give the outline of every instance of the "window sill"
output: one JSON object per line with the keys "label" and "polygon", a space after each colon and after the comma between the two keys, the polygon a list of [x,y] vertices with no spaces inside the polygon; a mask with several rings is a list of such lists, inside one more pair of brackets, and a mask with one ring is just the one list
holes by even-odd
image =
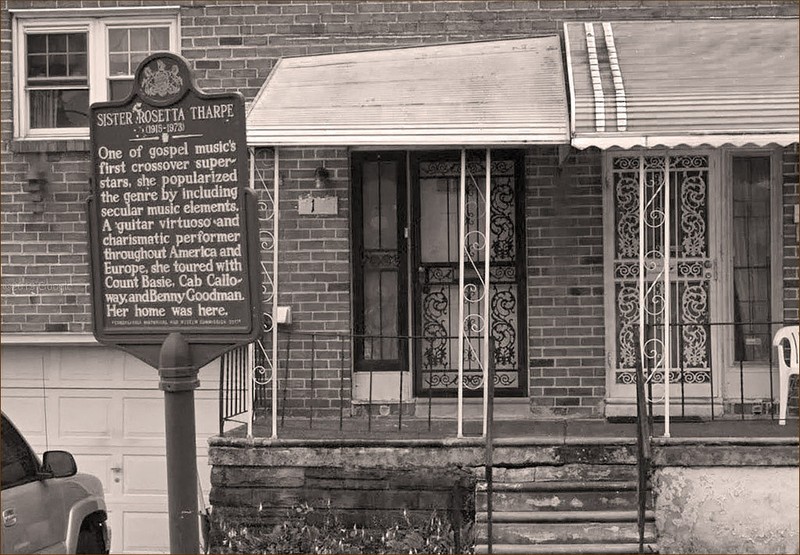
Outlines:
{"label": "window sill", "polygon": [[15,139],[11,141],[10,148],[12,152],[19,153],[35,153],[58,152],[86,152],[90,151],[90,141],[87,139],[40,139]]}

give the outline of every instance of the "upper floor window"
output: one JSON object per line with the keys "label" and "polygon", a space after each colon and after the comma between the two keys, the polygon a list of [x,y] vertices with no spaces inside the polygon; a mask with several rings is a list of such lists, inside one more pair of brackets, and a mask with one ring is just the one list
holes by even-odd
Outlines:
{"label": "upper floor window", "polygon": [[104,10],[70,10],[56,16],[53,10],[13,10],[15,133],[16,139],[59,138],[88,138],[90,103],[124,99],[130,92],[136,67],[147,55],[162,51],[178,52],[178,10],[173,7],[153,7],[145,9],[123,8]]}

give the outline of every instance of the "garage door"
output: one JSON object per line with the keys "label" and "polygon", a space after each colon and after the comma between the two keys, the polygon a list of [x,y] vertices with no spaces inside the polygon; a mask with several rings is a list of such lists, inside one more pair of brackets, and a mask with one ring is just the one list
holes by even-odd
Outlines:
{"label": "garage door", "polygon": [[[64,346],[4,346],[2,350],[2,409],[15,423],[40,456],[45,449],[66,449],[74,454],[79,470],[96,475],[104,484],[112,535],[112,553],[167,553],[169,548],[166,483],[165,431],[163,392],[158,389],[157,371],[123,352],[91,344]],[[207,454],[207,439],[217,431],[218,366],[216,362],[200,370],[201,388],[195,392],[198,472],[206,504],[210,487],[210,471]]]}

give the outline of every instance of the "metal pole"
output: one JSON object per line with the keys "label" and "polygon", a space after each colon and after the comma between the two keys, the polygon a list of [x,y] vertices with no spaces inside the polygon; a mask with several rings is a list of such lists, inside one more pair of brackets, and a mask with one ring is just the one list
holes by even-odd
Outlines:
{"label": "metal pole", "polygon": [[465,247],[466,243],[465,228],[466,182],[466,150],[462,147],[461,152],[460,175],[459,216],[459,294],[458,321],[458,376],[457,399],[457,438],[463,437],[463,385],[464,363],[464,299]]}
{"label": "metal pole", "polygon": [[253,437],[253,419],[254,415],[253,404],[253,399],[255,392],[255,376],[254,372],[255,364],[255,343],[251,343],[247,345],[245,360],[245,376],[246,402],[247,424],[247,437]]}
{"label": "metal pole", "polygon": [[272,269],[272,359],[272,439],[277,439],[277,410],[278,388],[278,370],[277,366],[278,354],[278,326],[277,322],[278,300],[278,258],[279,236],[279,188],[280,184],[279,165],[279,150],[276,146],[274,150],[273,177],[273,212]]}
{"label": "metal pole", "polygon": [[175,554],[199,553],[199,538],[197,492],[197,466],[194,391],[199,386],[198,369],[192,365],[188,343],[180,333],[174,332],[169,334],[162,345],[159,360],[159,388],[164,391],[165,405],[165,419],[170,553]]}
{"label": "metal pole", "polygon": [[[245,355],[245,369],[244,376],[246,393],[247,433],[247,437],[253,437],[253,419],[254,415],[253,408],[253,399],[255,391],[255,376],[254,372],[255,362],[255,344],[251,343],[247,347]],[[249,148],[249,180],[250,188],[255,190],[255,152],[254,148]],[[274,421],[273,423],[273,431],[274,429]]]}
{"label": "metal pole", "polygon": [[646,280],[645,281],[646,266],[645,255],[646,251],[645,244],[645,180],[646,176],[645,171],[645,160],[643,156],[639,156],[639,208],[638,220],[639,228],[639,261],[638,259],[639,273],[638,279],[639,287],[639,355],[642,366],[641,378],[646,378],[645,373],[645,362],[646,336],[645,331],[646,321],[645,305],[647,296],[645,288]]}
{"label": "metal pole", "polygon": [[[489,394],[487,398],[488,404],[487,408],[488,424],[485,435],[485,470],[486,486],[487,508],[487,553],[490,555],[493,553],[493,445],[494,400],[494,380],[486,383],[486,389]],[[494,361],[494,341],[490,340],[489,346],[490,352],[490,356],[489,360]],[[492,371],[494,365],[492,361]]]}
{"label": "metal pole", "polygon": [[664,235],[664,252],[663,256],[664,264],[663,270],[664,274],[663,282],[664,292],[664,367],[664,422],[665,426],[664,437],[670,437],[670,377],[672,365],[671,340],[671,289],[670,274],[671,252],[670,191],[670,178],[669,155],[665,153],[665,167],[664,180],[665,184],[664,197],[664,220],[665,224]]}
{"label": "metal pole", "polygon": [[487,147],[485,155],[486,174],[485,181],[485,195],[484,250],[484,283],[483,314],[484,318],[483,347],[484,393],[483,435],[487,435],[488,419],[488,408],[490,395],[489,382],[494,380],[494,373],[490,371],[490,359],[492,355],[489,344],[490,340],[490,278],[491,230],[490,224],[491,220],[491,150]]}

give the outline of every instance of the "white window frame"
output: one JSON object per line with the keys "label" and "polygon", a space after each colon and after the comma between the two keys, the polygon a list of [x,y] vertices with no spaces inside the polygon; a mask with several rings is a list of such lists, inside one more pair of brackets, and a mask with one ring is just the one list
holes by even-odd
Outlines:
{"label": "white window frame", "polygon": [[108,100],[109,79],[108,42],[108,29],[113,28],[124,28],[148,26],[168,27],[170,31],[169,50],[174,53],[179,53],[180,37],[179,6],[150,6],[142,8],[118,8],[59,10],[45,9],[11,10],[13,18],[12,23],[14,112],[14,140],[88,139],[89,127],[31,129],[30,124],[29,99],[27,87],[26,35],[33,33],[87,32],[87,75],[90,104]]}
{"label": "white window frame", "polygon": [[[782,150],[778,148],[761,148],[735,149],[725,148],[723,152],[724,161],[723,174],[724,185],[721,189],[720,215],[721,237],[727,238],[725,244],[720,246],[722,251],[720,255],[721,263],[720,300],[723,322],[734,322],[733,281],[733,248],[731,243],[733,218],[733,198],[732,185],[734,157],[766,157],[770,159],[770,278],[771,296],[770,316],[773,322],[780,322],[783,318],[783,199]],[[726,372],[738,375],[739,364],[734,355],[734,335],[731,326],[725,326],[721,343],[724,347],[721,360]],[[761,373],[765,376],[769,369],[768,363],[763,361],[746,361],[741,364],[747,373]],[[740,393],[736,387],[726,394],[733,399]],[[771,328],[772,337],[781,325],[775,324]],[[777,377],[774,382],[774,390],[777,391]]]}

